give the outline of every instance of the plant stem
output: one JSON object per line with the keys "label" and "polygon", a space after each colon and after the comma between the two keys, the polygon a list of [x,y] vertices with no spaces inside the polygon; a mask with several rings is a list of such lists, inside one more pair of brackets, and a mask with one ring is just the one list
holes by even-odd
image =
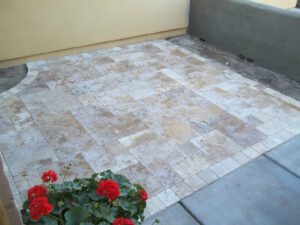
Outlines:
{"label": "plant stem", "polygon": [[67,167],[64,172],[63,177],[62,183],[64,183],[67,173],[69,169],[69,167]]}
{"label": "plant stem", "polygon": [[64,225],[64,220],[63,222],[62,218],[57,217],[51,214],[47,215],[51,218],[52,218],[61,222],[61,225]]}
{"label": "plant stem", "polygon": [[60,219],[62,223],[62,225],[64,225],[64,223],[62,218],[62,214],[61,205],[60,208]]}

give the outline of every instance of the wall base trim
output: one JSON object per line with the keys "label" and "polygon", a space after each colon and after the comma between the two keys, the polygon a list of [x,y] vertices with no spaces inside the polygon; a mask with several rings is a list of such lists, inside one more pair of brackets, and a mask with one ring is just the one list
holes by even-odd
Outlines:
{"label": "wall base trim", "polygon": [[157,39],[173,37],[186,34],[187,30],[187,27],[181,28],[167,31],[150,34],[134,37],[117,40],[105,42],[84,46],[67,49],[46,53],[39,54],[30,56],[0,61],[0,68],[14,66],[30,62],[32,61],[43,60],[55,57],[73,54],[77,54],[83,52],[91,51],[95,50],[108,48],[125,45],[133,43],[140,42]]}

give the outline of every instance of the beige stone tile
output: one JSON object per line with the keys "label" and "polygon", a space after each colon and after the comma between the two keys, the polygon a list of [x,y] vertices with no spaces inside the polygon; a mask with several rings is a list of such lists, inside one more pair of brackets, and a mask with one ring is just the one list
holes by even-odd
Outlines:
{"label": "beige stone tile", "polygon": [[50,165],[56,161],[58,160],[53,150],[48,146],[43,144],[41,145],[37,145],[25,144],[15,148],[14,151],[8,152],[3,152],[4,156],[4,158],[13,176],[20,174],[23,171],[32,170],[38,168],[42,166]]}
{"label": "beige stone tile", "polygon": [[273,140],[269,137],[267,138],[266,138],[259,143],[261,143],[266,146],[270,149],[271,149],[277,146],[279,144]]}
{"label": "beige stone tile", "polygon": [[193,189],[186,183],[184,182],[180,182],[182,183],[179,183],[175,185],[171,188],[176,195],[181,199],[186,197],[192,193],[193,193]]}
{"label": "beige stone tile", "polygon": [[175,144],[182,144],[190,140],[198,135],[196,131],[190,126],[189,122],[184,119],[185,118],[173,117],[164,117],[159,119],[159,122],[160,126],[154,128],[154,131],[165,138],[168,141]]}
{"label": "beige stone tile", "polygon": [[109,155],[109,153],[104,154],[92,161],[89,161],[90,166],[92,167],[95,172],[100,172],[104,170],[111,170],[114,172],[116,172],[125,168],[129,167],[138,163],[137,159],[130,153],[128,152],[124,152],[121,154],[113,156]]}
{"label": "beige stone tile", "polygon": [[294,134],[293,133],[288,131],[284,129],[285,130],[282,130],[278,132],[273,134],[274,135],[269,136],[269,138],[279,144],[280,144],[286,141],[294,136]]}
{"label": "beige stone tile", "polygon": [[133,182],[135,183],[139,183],[141,182],[147,177],[151,175],[151,174],[140,162],[136,164],[123,169],[117,172],[125,176]]}
{"label": "beige stone tile", "polygon": [[180,200],[179,199],[178,196],[170,189],[166,189],[166,190],[162,192],[157,195],[158,198],[164,205],[169,206],[175,203]]}
{"label": "beige stone tile", "polygon": [[183,178],[178,175],[173,169],[169,167],[155,173],[154,176],[160,183],[163,187],[168,188],[172,187],[174,185],[183,181]]}
{"label": "beige stone tile", "polygon": [[268,135],[271,135],[282,129],[283,129],[288,125],[283,122],[277,119],[273,119],[257,127],[257,129],[264,133]]}
{"label": "beige stone tile", "polygon": [[220,132],[216,130],[213,131],[208,133],[204,135],[194,139],[191,141],[194,145],[200,149],[206,154],[215,160],[219,161],[229,157],[235,153],[236,153],[242,150],[242,147],[237,144]]}
{"label": "beige stone tile", "polygon": [[137,147],[145,143],[155,139],[158,136],[149,129],[148,130],[144,130],[131,135],[126,137],[121,138],[118,140],[124,147],[129,148]]}
{"label": "beige stone tile", "polygon": [[211,161],[210,163],[206,158],[197,157],[196,157],[189,159],[185,159],[173,165],[172,168],[183,178],[187,178],[191,176],[196,174],[202,170],[205,169],[210,166]]}
{"label": "beige stone tile", "polygon": [[146,125],[135,116],[131,112],[123,115],[114,115],[108,111],[104,111],[100,108],[90,107],[86,107],[77,110],[73,112],[73,113],[76,118],[89,133],[99,145],[101,145],[133,134],[147,129]]}
{"label": "beige stone tile", "polygon": [[228,158],[222,161],[223,164],[231,171],[232,171],[240,167],[241,165],[235,160],[231,157],[229,158]]}
{"label": "beige stone tile", "polygon": [[95,106],[100,108],[104,110],[112,112],[114,114],[122,114],[130,112],[140,107],[140,104],[121,89],[116,88],[112,90],[109,90],[95,94],[85,95],[79,97],[79,99],[82,103],[83,105],[88,106]]}
{"label": "beige stone tile", "polygon": [[204,182],[208,184],[211,183],[217,179],[219,178],[215,175],[215,173],[211,172],[213,171],[208,168],[198,173],[198,175]]}
{"label": "beige stone tile", "polygon": [[296,121],[298,122],[295,122],[291,124],[289,124],[286,128],[287,131],[292,133],[295,134],[295,135],[300,133],[300,121]]}
{"label": "beige stone tile", "polygon": [[133,99],[138,100],[157,94],[157,93],[148,83],[144,82],[133,82],[122,86],[121,88],[129,95],[130,95]]}
{"label": "beige stone tile", "polygon": [[241,146],[245,148],[251,146],[266,137],[266,135],[250,125],[227,113],[223,115],[219,118],[215,118],[210,122],[211,126],[217,129]]}
{"label": "beige stone tile", "polygon": [[143,186],[148,193],[150,197],[154,196],[166,189],[160,184],[160,182],[152,175],[148,175],[150,176],[143,177],[138,183]]}
{"label": "beige stone tile", "polygon": [[252,160],[250,159],[252,158],[250,158],[241,152],[239,152],[232,156],[234,160],[238,162],[239,164],[243,165]]}
{"label": "beige stone tile", "polygon": [[221,163],[218,163],[210,167],[210,170],[214,172],[212,173],[214,173],[219,177],[221,177],[225,175],[230,172],[230,169],[228,168],[227,167],[223,162],[219,162]]}
{"label": "beige stone tile", "polygon": [[150,215],[153,215],[158,212],[164,209],[165,207],[166,209],[166,205],[164,205],[160,199],[157,197],[155,196],[153,197],[149,199],[148,198],[147,204],[147,208],[146,208]]}
{"label": "beige stone tile", "polygon": [[241,152],[244,154],[248,157],[252,159],[254,159],[258,157],[260,155],[254,148],[250,147],[245,149]]}
{"label": "beige stone tile", "polygon": [[206,185],[206,182],[204,181],[196,174],[197,175],[194,175],[185,179],[185,183],[186,183],[195,191],[197,191]]}
{"label": "beige stone tile", "polygon": [[257,152],[260,154],[263,154],[269,150],[271,148],[269,148],[261,142],[260,142],[250,147],[252,148]]}
{"label": "beige stone tile", "polygon": [[156,139],[141,146],[133,149],[130,149],[130,151],[148,170],[152,173],[154,173],[164,168],[166,168],[170,165],[176,163],[182,159],[183,159],[183,156],[178,152],[169,144],[160,139]]}
{"label": "beige stone tile", "polygon": [[165,75],[164,73],[160,72],[156,75],[158,76],[153,77],[150,81],[152,87],[158,92],[164,92],[168,91],[172,89],[180,88],[182,85],[174,80]]}

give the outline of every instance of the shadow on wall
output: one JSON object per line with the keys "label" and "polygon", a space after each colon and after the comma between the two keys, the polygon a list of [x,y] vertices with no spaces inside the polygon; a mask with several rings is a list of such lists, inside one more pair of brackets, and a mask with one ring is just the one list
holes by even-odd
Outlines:
{"label": "shadow on wall", "polygon": [[189,33],[206,40],[207,42],[236,55],[241,55],[254,60],[257,64],[272,70],[283,74],[296,81],[300,82],[300,13],[296,10],[289,10],[281,9],[266,5],[259,4],[251,1],[237,0],[191,0],[190,22],[189,27]]}

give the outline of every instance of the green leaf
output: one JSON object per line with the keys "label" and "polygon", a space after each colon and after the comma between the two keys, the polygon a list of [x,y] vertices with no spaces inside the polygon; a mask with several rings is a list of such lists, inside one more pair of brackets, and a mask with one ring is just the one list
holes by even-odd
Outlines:
{"label": "green leaf", "polygon": [[96,225],[94,223],[86,222],[82,222],[84,223],[80,223],[80,225]]}
{"label": "green leaf", "polygon": [[97,225],[110,225],[110,223],[102,221],[103,222],[101,222]]}
{"label": "green leaf", "polygon": [[73,189],[75,190],[79,190],[77,191],[82,190],[82,185],[80,183],[74,182],[73,183]]}
{"label": "green leaf", "polygon": [[100,200],[100,196],[97,195],[96,191],[93,191],[88,194],[88,195],[91,200],[96,201]]}
{"label": "green leaf", "polygon": [[50,225],[58,225],[58,224],[57,220],[54,219],[47,216],[45,216],[41,218],[41,222],[42,220],[43,224]]}
{"label": "green leaf", "polygon": [[93,213],[96,217],[105,219],[106,220],[109,222],[113,222],[115,218],[117,215],[117,208],[108,208],[100,205],[98,208],[93,211]]}
{"label": "green leaf", "polygon": [[81,207],[74,207],[67,211],[64,215],[65,219],[67,222],[67,224],[65,225],[78,225],[83,222],[84,222],[85,219],[90,216],[89,212],[83,208]]}

